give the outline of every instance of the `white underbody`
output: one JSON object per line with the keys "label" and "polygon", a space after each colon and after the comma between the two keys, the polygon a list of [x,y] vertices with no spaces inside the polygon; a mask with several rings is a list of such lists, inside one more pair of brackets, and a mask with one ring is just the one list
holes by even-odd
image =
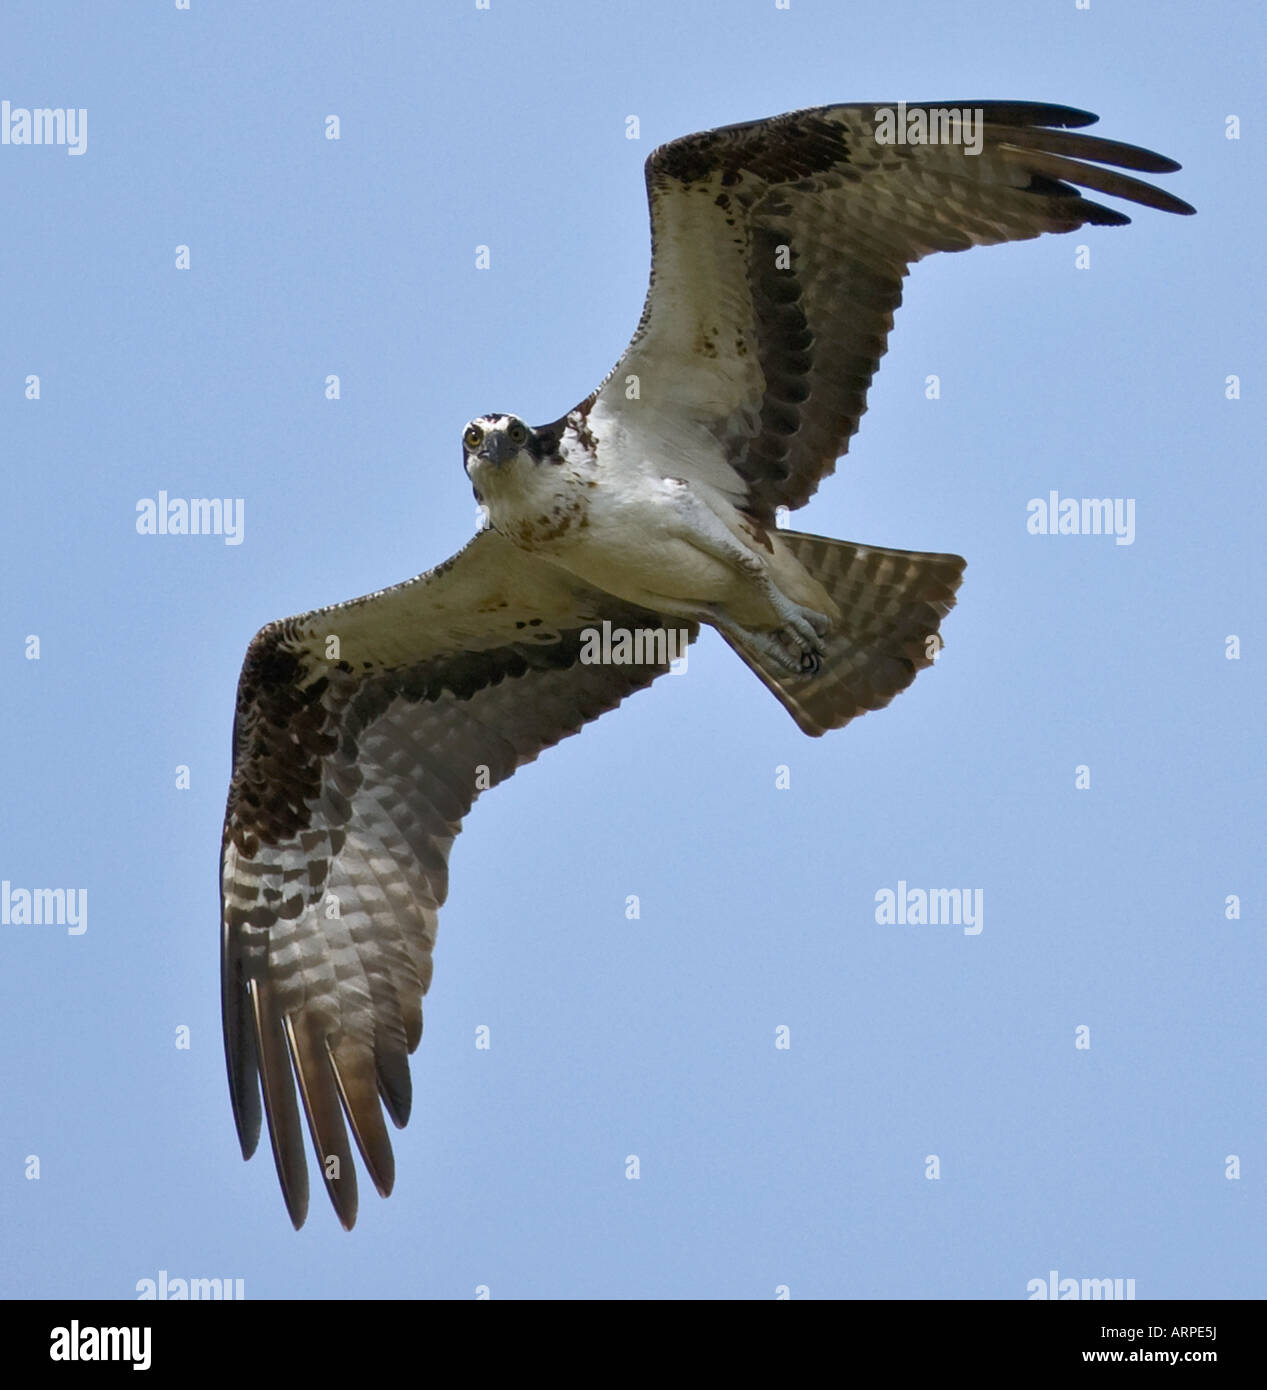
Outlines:
{"label": "white underbody", "polygon": [[[562,463],[542,463],[523,452],[501,464],[475,463],[469,471],[493,527],[522,548],[558,565],[595,587],[658,612],[714,623],[721,617],[744,629],[771,631],[783,627],[783,619],[769,595],[770,580],[787,600],[835,618],[835,605],[780,540],[776,530],[755,527],[724,492],[703,480],[688,481],[673,474],[675,448],[658,439],[632,435],[627,420],[613,421],[596,409],[587,421],[592,450],[565,436]],[[702,431],[691,452],[721,448]]]}

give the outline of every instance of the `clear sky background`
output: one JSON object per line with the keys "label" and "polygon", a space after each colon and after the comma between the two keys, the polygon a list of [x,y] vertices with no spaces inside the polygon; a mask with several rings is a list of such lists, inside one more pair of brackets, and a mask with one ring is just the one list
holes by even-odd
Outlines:
{"label": "clear sky background", "polygon": [[[7,770],[0,876],[15,886],[87,889],[88,927],[0,926],[0,1295],[130,1297],[146,1277],[241,1277],[250,1297],[683,1297],[1024,1298],[1031,1278],[1134,1278],[1138,1298],[1267,1294],[1263,1007],[1263,232],[1263,9],[1251,3],[845,3],[774,0],[379,4],[13,3],[5,6],[0,95],[14,105],[88,108],[87,153],[0,145],[6,271],[0,278],[0,420],[5,526],[0,636]],[[854,451],[793,524],[861,542],[962,553],[970,562],[941,661],[888,709],[810,741],[711,631],[688,664],[481,800],[455,848],[408,1129],[395,1135],[397,1192],[381,1202],[363,1175],[359,1226],[344,1234],[317,1183],[305,1230],[290,1229],[267,1148],[243,1165],[232,1126],[219,1026],[218,855],[236,678],[248,639],[265,621],[369,591],[431,567],[464,543],[476,521],[458,438],[467,418],[494,409],[549,421],[583,397],[621,353],[642,306],[649,249],[641,163],[657,143],[710,126],[833,101],[1039,99],[1097,110],[1102,133],[1175,156],[1186,168],[1159,181],[1199,208],[1191,220],[1138,209],[1132,226],[935,258],[916,267]],[[1136,541],[1028,535],[1026,503],[1050,492],[1136,499]],[[136,503],[158,495],[245,499],[245,541],[136,534]],[[898,885],[983,889],[984,930],[876,923],[876,893]]]}

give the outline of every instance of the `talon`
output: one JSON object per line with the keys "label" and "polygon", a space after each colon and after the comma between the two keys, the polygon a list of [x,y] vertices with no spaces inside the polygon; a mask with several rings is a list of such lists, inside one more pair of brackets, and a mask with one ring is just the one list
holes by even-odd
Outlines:
{"label": "talon", "polygon": [[824,639],[831,629],[831,620],[824,615],[792,603],[779,595],[775,606],[785,625],[771,629],[745,629],[730,622],[721,608],[714,608],[709,616],[714,625],[733,636],[744,646],[758,651],[789,677],[809,678],[821,673],[825,652]]}
{"label": "talon", "polygon": [[802,649],[822,654],[822,640],[830,630],[831,620],[825,615],[798,605],[788,604],[783,615],[787,625],[786,630],[793,639],[796,645]]}

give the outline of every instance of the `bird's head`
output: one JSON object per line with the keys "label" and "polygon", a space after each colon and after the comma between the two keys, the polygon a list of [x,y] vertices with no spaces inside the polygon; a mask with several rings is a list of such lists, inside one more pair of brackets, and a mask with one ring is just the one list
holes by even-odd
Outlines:
{"label": "bird's head", "polygon": [[512,472],[540,461],[541,449],[535,433],[522,419],[514,415],[492,414],[478,417],[468,423],[463,432],[464,468],[478,492],[480,480],[502,471]]}
{"label": "bird's head", "polygon": [[563,422],[534,429],[517,416],[506,414],[489,414],[472,419],[463,430],[464,468],[470,480],[477,502],[490,510],[494,526],[498,513],[524,504],[533,497],[545,466],[562,464],[560,445]]}

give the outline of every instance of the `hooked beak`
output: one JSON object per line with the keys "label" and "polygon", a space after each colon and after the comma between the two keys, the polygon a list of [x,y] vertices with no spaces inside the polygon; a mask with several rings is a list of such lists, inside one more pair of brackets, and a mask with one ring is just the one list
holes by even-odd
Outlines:
{"label": "hooked beak", "polygon": [[477,452],[477,457],[482,460],[486,460],[498,466],[516,454],[517,448],[504,431],[492,432],[486,436]]}

